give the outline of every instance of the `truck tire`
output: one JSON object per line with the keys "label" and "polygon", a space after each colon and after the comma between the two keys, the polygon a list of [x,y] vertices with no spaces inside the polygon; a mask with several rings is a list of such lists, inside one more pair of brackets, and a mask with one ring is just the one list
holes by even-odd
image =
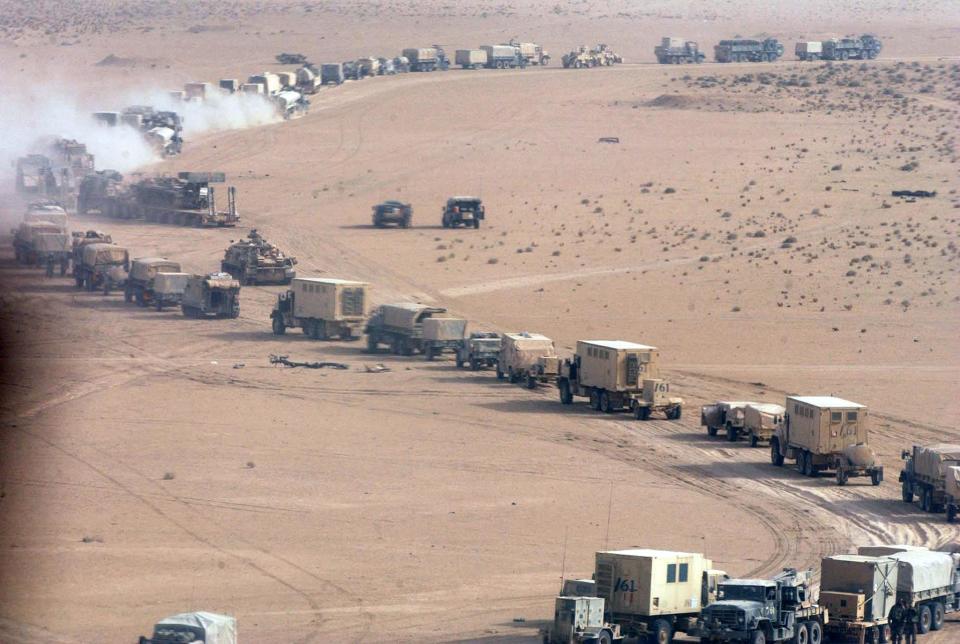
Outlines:
{"label": "truck tire", "polygon": [[124,289],[124,299],[125,303],[131,303],[133,300],[133,294],[129,288]]}
{"label": "truck tire", "polygon": [[280,316],[273,316],[272,321],[272,330],[274,335],[284,335],[285,333],[286,327],[283,320]]}
{"label": "truck tire", "polygon": [[759,442],[759,438],[756,434],[751,431],[750,438],[750,444],[752,448],[754,448],[758,447]]}
{"label": "truck tire", "polygon": [[424,353],[426,361],[433,361],[435,357],[434,348],[431,344],[424,347]]}
{"label": "truck tire", "polygon": [[921,493],[921,503],[920,501],[921,509],[925,512],[932,512],[933,508],[932,494],[932,490],[929,488],[924,488]]}
{"label": "truck tire", "polygon": [[591,408],[596,411],[600,411],[600,392],[596,389],[591,389],[589,393],[589,403]]}
{"label": "truck tire", "polygon": [[682,416],[682,405],[676,405],[666,411],[665,415],[668,420],[679,420]]}
{"label": "truck tire", "polygon": [[944,618],[945,610],[943,604],[938,601],[934,601],[931,605],[931,622],[930,629],[934,631],[938,631],[942,629],[944,624]]}
{"label": "truck tire", "polygon": [[738,433],[735,427],[728,424],[726,428],[726,438],[728,442],[736,442]]}
{"label": "truck tire", "polygon": [[836,481],[838,486],[844,486],[848,480],[848,476],[846,472],[842,467],[838,467],[836,471]]}
{"label": "truck tire", "polygon": [[573,396],[571,391],[569,382],[566,380],[561,380],[558,384],[559,396],[561,404],[568,405],[572,403]]}
{"label": "truck tire", "polygon": [[473,228],[475,229],[479,229],[480,225],[480,221],[478,218],[474,218],[473,221]]}
{"label": "truck tire", "polygon": [[157,297],[156,299],[155,297],[155,308],[157,312],[162,312],[163,308],[163,302],[161,298]]}
{"label": "truck tire", "polygon": [[368,335],[367,340],[366,351],[369,353],[376,353],[378,348],[378,338],[374,335]]}
{"label": "truck tire", "polygon": [[496,376],[497,380],[504,380],[505,376],[505,375],[501,369],[499,363],[497,363],[496,368]]}
{"label": "truck tire", "polygon": [[634,408],[634,416],[636,420],[645,421],[649,419],[651,411],[649,407],[642,405],[637,404]]}
{"label": "truck tire", "polygon": [[914,493],[911,486],[905,480],[902,484],[902,498],[903,502],[908,503],[913,503],[914,497]]}
{"label": "truck tire", "polygon": [[515,372],[512,367],[508,367],[508,380],[511,384],[515,384],[520,381],[520,376],[519,372]]}
{"label": "truck tire", "polygon": [[409,216],[404,216],[400,224],[401,228],[405,229],[410,227],[411,219]]}
{"label": "truck tire", "polygon": [[822,644],[823,638],[823,633],[822,626],[819,621],[814,620],[807,622],[809,637],[809,644]]}
{"label": "truck tire", "polygon": [[670,644],[673,638],[673,630],[670,623],[666,620],[662,619],[657,619],[652,623],[651,640],[652,644]]}
{"label": "truck tire", "polygon": [[796,457],[795,466],[798,472],[802,475],[806,476],[806,450],[801,450]]}
{"label": "truck tire", "polygon": [[957,506],[951,503],[948,506],[946,510],[946,518],[948,523],[954,523],[956,519],[957,515]]}
{"label": "truck tire", "polygon": [[882,470],[873,470],[870,474],[871,482],[872,486],[878,486],[882,481]]}
{"label": "truck tire", "polygon": [[464,361],[458,350],[455,359],[456,366],[459,370],[459,368],[463,368],[464,364]]}
{"label": "truck tire", "polygon": [[537,385],[537,379],[532,373],[528,372],[526,376],[526,380],[525,385],[527,389],[535,389]]}
{"label": "truck tire", "polygon": [[873,627],[867,629],[864,634],[864,644],[879,644],[880,640],[880,631],[878,627]]}
{"label": "truck tire", "polygon": [[135,294],[135,299],[137,307],[146,307],[146,301],[144,297],[144,294],[142,290],[137,290]]}
{"label": "truck tire", "polygon": [[605,390],[600,392],[599,401],[600,410],[605,413],[612,413],[614,410],[609,392]]}
{"label": "truck tire", "polygon": [[475,359],[470,359],[469,364],[470,370],[474,371],[478,371],[480,370],[482,365],[479,361]]}
{"label": "truck tire", "polygon": [[809,628],[807,622],[801,622],[796,623],[793,644],[809,644]]}
{"label": "truck tire", "polygon": [[750,644],[766,644],[766,638],[764,632],[759,630],[755,630],[752,634],[749,640]]}
{"label": "truck tire", "polygon": [[770,441],[770,454],[771,462],[774,466],[781,467],[784,463],[784,458],[780,451],[779,440],[773,436]]}
{"label": "truck tire", "polygon": [[604,630],[597,634],[596,639],[597,644],[613,644],[613,640],[611,635],[609,631]]}
{"label": "truck tire", "polygon": [[712,437],[716,437],[718,433],[718,428],[714,426],[708,426],[707,429],[708,435]]}
{"label": "truck tire", "polygon": [[890,624],[883,624],[878,629],[880,633],[880,640],[881,644],[885,644],[890,642],[892,634]]}
{"label": "truck tire", "polygon": [[923,604],[918,611],[918,634],[926,634],[930,631],[932,624],[932,612],[929,604]]}

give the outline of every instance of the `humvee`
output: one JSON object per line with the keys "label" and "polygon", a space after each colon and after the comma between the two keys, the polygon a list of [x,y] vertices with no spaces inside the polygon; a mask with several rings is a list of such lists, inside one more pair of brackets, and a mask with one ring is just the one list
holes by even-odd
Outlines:
{"label": "humvee", "polygon": [[456,366],[461,369],[467,363],[472,370],[478,370],[485,367],[496,367],[501,345],[500,335],[495,332],[471,332],[469,338],[460,341],[456,357]]}
{"label": "humvee", "polygon": [[461,225],[471,226],[475,229],[480,228],[480,221],[485,218],[485,210],[480,197],[458,196],[447,200],[442,216],[442,224],[444,228],[455,228]]}
{"label": "humvee", "polygon": [[376,227],[381,228],[388,224],[395,224],[402,228],[409,228],[412,218],[412,205],[393,200],[389,200],[373,206],[372,224]]}
{"label": "humvee", "polygon": [[191,275],[187,280],[184,290],[181,305],[183,316],[195,318],[203,317],[213,314],[217,317],[224,317],[237,318],[239,314],[239,302],[240,282],[226,273],[218,272],[205,275]]}

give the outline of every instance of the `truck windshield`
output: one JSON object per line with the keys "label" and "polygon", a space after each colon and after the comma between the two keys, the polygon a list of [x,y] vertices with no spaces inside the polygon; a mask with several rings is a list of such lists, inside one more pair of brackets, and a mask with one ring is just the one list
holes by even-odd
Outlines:
{"label": "truck windshield", "polygon": [[764,601],[764,588],[760,586],[728,585],[721,585],[718,594],[718,598],[722,600],[737,600]]}

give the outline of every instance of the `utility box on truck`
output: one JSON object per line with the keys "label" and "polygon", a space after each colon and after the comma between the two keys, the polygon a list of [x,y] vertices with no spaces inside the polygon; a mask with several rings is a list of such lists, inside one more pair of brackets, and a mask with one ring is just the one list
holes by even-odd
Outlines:
{"label": "utility box on truck", "polygon": [[556,351],[553,340],[541,334],[524,332],[503,334],[497,363],[496,372],[498,379],[508,378],[511,383],[515,383],[527,377],[537,366],[539,360],[543,357],[556,357]]}
{"label": "utility box on truck", "polygon": [[[645,549],[630,549],[626,550],[596,552],[596,595],[605,599],[608,621],[620,625],[627,635],[653,634],[655,642],[669,642],[673,633],[686,631],[694,625],[702,607],[714,600],[719,583],[728,577],[723,571],[712,570],[712,562],[701,554]],[[668,634],[666,639],[661,639],[661,634]]]}
{"label": "utility box on truck", "polygon": [[288,328],[301,327],[304,334],[314,339],[326,339],[337,337],[347,340],[359,339],[367,311],[367,284],[363,282],[328,278],[293,278],[291,288],[279,295],[271,315],[273,333],[280,336]]}
{"label": "utility box on truck", "polygon": [[851,639],[858,642],[872,642],[874,637],[887,641],[883,636],[888,630],[887,617],[896,600],[898,565],[893,558],[856,555],[835,555],[824,558],[821,563],[821,575],[819,605],[828,611],[829,621],[824,624],[824,632],[830,640],[844,640]]}
{"label": "utility box on truck", "polygon": [[782,467],[785,458],[795,459],[798,471],[807,476],[817,476],[821,470],[835,470],[838,485],[844,485],[850,476],[869,476],[873,485],[879,485],[883,478],[883,468],[876,456],[867,445],[867,425],[868,415],[866,406],[831,396],[787,396],[783,421],[771,439],[771,463]]}

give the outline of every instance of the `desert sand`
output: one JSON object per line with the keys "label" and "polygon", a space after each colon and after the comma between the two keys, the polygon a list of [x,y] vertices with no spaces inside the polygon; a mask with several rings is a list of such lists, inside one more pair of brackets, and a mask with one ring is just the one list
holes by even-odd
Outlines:
{"label": "desert sand", "polygon": [[[0,2],[0,67],[6,87],[25,83],[47,97],[58,87],[82,104],[116,103],[132,92],[281,69],[272,58],[281,51],[302,51],[315,61],[340,60],[438,42],[450,49],[516,37],[541,42],[555,57],[550,67],[381,77],[320,92],[304,119],[188,139],[183,154],[142,171],[222,170],[239,193],[242,228],[203,230],[73,216],[72,229],[102,228],[135,256],[164,255],[197,272],[216,270],[226,245],[253,227],[299,260],[298,274],[369,280],[375,303],[409,300],[433,303],[470,319],[471,329],[544,332],[568,356],[577,338],[621,338],[656,345],[685,410],[680,421],[597,415],[584,403],[562,408],[552,387],[529,391],[443,362],[363,353],[361,343],[313,342],[298,333],[272,336],[268,316],[281,287],[243,287],[240,319],[203,321],[134,307],[15,264],[7,242],[0,260],[3,385],[0,487],[0,638],[4,642],[131,642],[161,617],[191,609],[235,614],[243,642],[408,641],[539,642],[562,577],[589,576],[597,549],[643,546],[703,552],[736,577],[772,575],[785,566],[818,568],[820,557],[880,541],[941,547],[960,539],[959,528],[899,500],[900,451],[916,443],[960,442],[957,122],[960,99],[960,12],[952,3],[858,3],[841,11],[826,1],[783,7],[760,3],[597,2],[483,3],[82,2],[67,10],[44,2]],[[870,406],[871,441],[887,468],[882,486],[855,479],[846,487],[770,466],[768,450],[709,438],[699,424],[698,406],[721,398],[781,402],[787,393],[834,394]],[[781,63],[665,67],[652,64],[652,45],[668,33],[711,43],[734,34],[779,36],[789,50]],[[839,65],[793,62],[792,41],[871,30],[886,42],[880,60]],[[439,213],[447,196],[467,193],[483,197],[488,217],[480,230],[443,230]],[[559,55],[580,43],[608,42],[628,60],[617,68],[560,70]],[[413,229],[371,228],[370,205],[389,197],[413,203]],[[346,363],[348,371],[285,369],[269,365],[269,354]],[[24,205],[7,178],[0,187],[3,229],[16,225]],[[936,190],[937,197],[909,202],[889,195],[892,189]],[[960,628],[950,615],[946,629],[922,642],[953,642]]]}

